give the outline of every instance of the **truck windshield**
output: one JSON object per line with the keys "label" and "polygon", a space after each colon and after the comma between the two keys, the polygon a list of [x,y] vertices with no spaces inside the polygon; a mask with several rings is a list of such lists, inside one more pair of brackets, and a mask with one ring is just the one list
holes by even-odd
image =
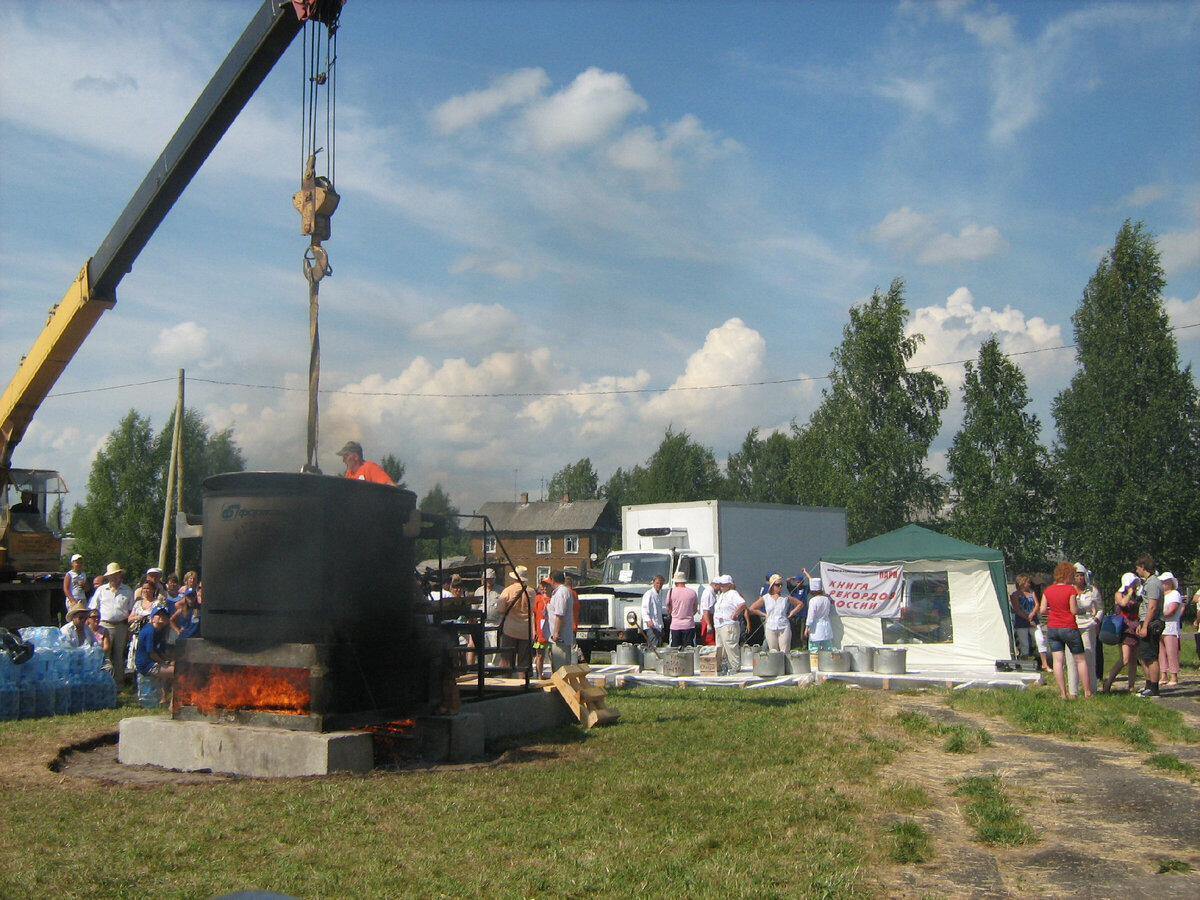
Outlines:
{"label": "truck windshield", "polygon": [[665,580],[669,580],[672,574],[670,570],[671,557],[670,553],[658,553],[622,552],[609,556],[605,563],[602,580],[603,584],[649,584],[655,575],[661,575]]}

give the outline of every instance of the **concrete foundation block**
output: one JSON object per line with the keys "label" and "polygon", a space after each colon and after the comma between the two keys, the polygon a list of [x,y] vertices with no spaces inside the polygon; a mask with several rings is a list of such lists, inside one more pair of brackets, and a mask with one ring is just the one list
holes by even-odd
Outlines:
{"label": "concrete foundation block", "polygon": [[422,758],[429,761],[463,762],[483,758],[485,754],[486,728],[483,715],[461,712],[452,716],[433,716],[419,718],[417,725],[418,747]]}
{"label": "concrete foundation block", "polygon": [[176,720],[158,717],[138,717],[121,720],[119,728],[118,761],[124,764],[135,765],[147,764],[183,771],[208,771],[258,777],[293,777],[339,773],[366,773],[373,769],[373,742],[370,734],[363,732],[310,733],[247,726]]}
{"label": "concrete foundation block", "polygon": [[556,727],[577,721],[567,704],[557,692],[540,690],[484,701],[487,741]]}

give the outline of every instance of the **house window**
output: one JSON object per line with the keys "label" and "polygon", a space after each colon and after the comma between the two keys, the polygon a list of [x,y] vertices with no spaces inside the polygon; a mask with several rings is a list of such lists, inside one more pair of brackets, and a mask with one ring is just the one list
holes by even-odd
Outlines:
{"label": "house window", "polygon": [[537,583],[540,584],[545,579],[549,577],[551,570],[549,566],[537,566]]}
{"label": "house window", "polygon": [[536,554],[549,554],[552,552],[551,541],[551,537],[548,535],[539,535],[536,539]]}
{"label": "house window", "polygon": [[497,550],[497,540],[495,536],[488,536],[484,538],[484,552],[487,554],[495,554]]}
{"label": "house window", "polygon": [[885,644],[911,644],[953,643],[953,633],[948,586],[948,574],[944,571],[905,573],[903,604],[900,617],[892,619],[883,619],[883,640]]}
{"label": "house window", "polygon": [[564,553],[568,555],[577,555],[579,552],[579,540],[578,535],[567,535],[563,537],[564,549]]}

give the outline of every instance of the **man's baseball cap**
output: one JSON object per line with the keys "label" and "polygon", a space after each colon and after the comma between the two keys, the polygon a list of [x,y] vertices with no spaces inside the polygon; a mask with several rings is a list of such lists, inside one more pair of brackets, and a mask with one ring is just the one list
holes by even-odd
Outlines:
{"label": "man's baseball cap", "polygon": [[352,453],[362,456],[363,452],[361,444],[356,441],[348,441],[338,452],[337,456],[343,456]]}

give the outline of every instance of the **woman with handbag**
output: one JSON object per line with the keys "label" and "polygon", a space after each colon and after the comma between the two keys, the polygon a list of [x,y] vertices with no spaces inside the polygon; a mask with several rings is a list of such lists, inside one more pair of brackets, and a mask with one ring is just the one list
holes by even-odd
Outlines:
{"label": "woman with handbag", "polygon": [[1048,646],[1051,653],[1053,674],[1062,699],[1067,701],[1068,695],[1064,667],[1065,651],[1069,648],[1073,655],[1079,682],[1084,687],[1084,696],[1091,698],[1092,691],[1088,681],[1087,660],[1084,654],[1084,645],[1076,620],[1079,613],[1077,602],[1078,592],[1072,582],[1075,572],[1074,564],[1064,561],[1055,566],[1054,583],[1043,590],[1041,612],[1046,621]]}
{"label": "woman with handbag", "polygon": [[1125,620],[1120,643],[1120,657],[1107,674],[1101,689],[1103,693],[1109,693],[1114,682],[1126,665],[1129,666],[1128,685],[1128,693],[1134,692],[1137,672],[1137,649],[1139,641],[1136,631],[1139,624],[1139,604],[1136,590],[1140,581],[1134,573],[1128,572],[1122,576],[1121,587],[1115,592],[1114,602],[1117,613]]}

